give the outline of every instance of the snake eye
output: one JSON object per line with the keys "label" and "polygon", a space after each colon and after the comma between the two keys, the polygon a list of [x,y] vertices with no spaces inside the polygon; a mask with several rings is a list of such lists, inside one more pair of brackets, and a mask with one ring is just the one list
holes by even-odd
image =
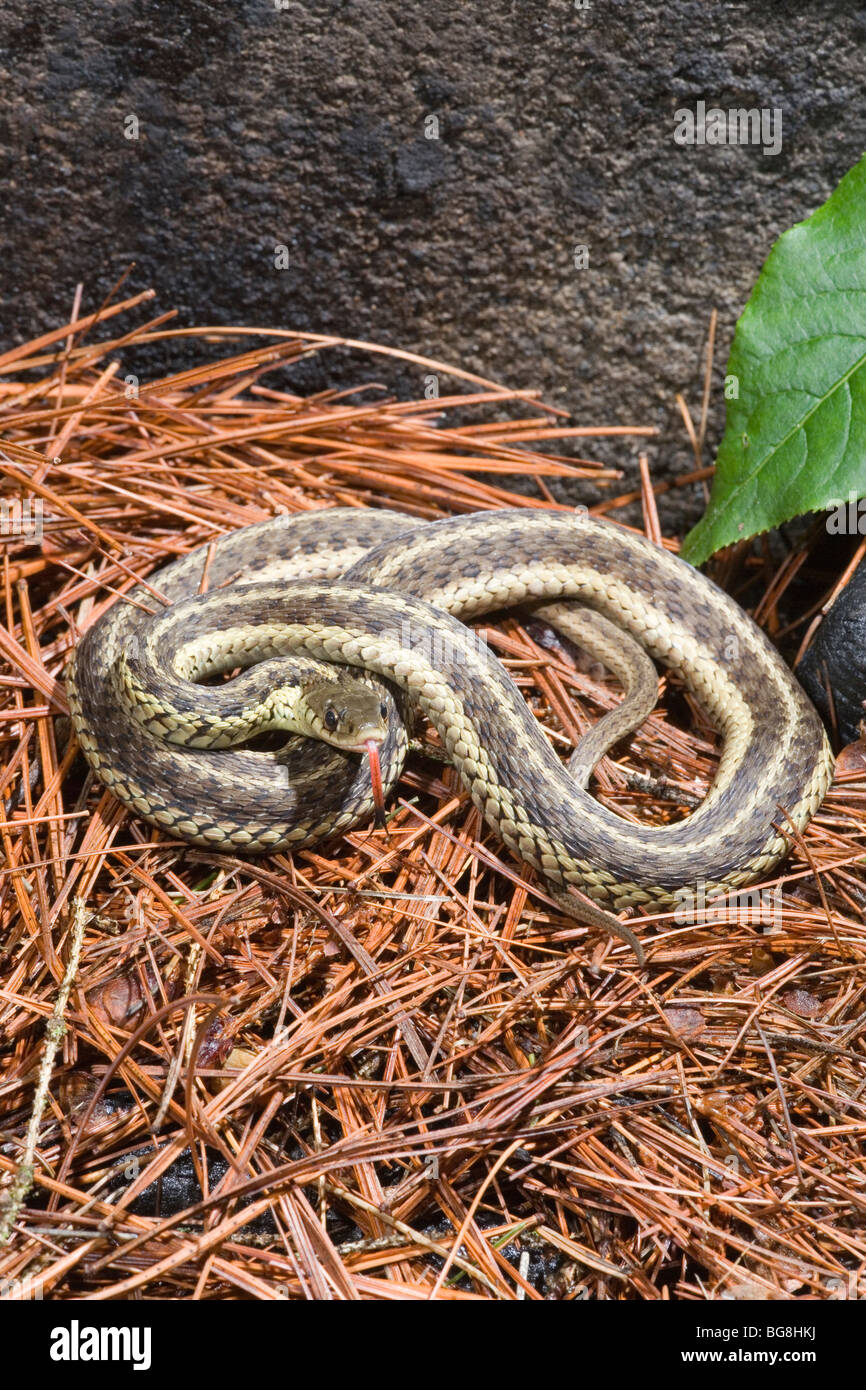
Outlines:
{"label": "snake eye", "polygon": [[333,731],[337,728],[338,722],[338,716],[336,712],[332,707],[327,707],[324,713],[323,720],[326,730]]}
{"label": "snake eye", "polygon": [[384,719],[387,717],[388,709],[386,702],[382,701],[380,705],[380,716]]}

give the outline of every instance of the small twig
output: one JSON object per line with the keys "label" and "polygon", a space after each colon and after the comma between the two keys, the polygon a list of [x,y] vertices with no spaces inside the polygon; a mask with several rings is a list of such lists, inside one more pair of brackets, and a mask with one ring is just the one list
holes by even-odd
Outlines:
{"label": "small twig", "polygon": [[45,1026],[45,1048],[39,1070],[27,1132],[24,1153],[19,1163],[11,1186],[6,1193],[5,1210],[0,1217],[0,1244],[6,1244],[33,1183],[35,1158],[42,1118],[47,1100],[49,1085],[55,1057],[67,1030],[64,1015],[73,983],[77,974],[87,917],[84,903],[76,897],[72,905],[72,926],[69,957],[52,1013]]}

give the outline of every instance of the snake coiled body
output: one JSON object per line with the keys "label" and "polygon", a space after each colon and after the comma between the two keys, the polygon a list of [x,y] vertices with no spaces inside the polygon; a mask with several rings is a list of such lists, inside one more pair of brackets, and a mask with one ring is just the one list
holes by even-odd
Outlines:
{"label": "snake coiled body", "polygon": [[[134,604],[116,602],[79,642],[69,674],[70,706],[81,747],[96,773],[123,802],[169,832],[206,845],[250,852],[312,844],[370,814],[369,778],[363,760],[299,738],[274,751],[191,749],[181,726],[200,701],[231,702],[230,686],[195,687],[188,677],[299,657],[362,670],[383,681],[384,698],[420,710],[436,727],[473,800],[511,849],[539,870],[559,902],[573,886],[607,909],[669,907],[683,888],[734,890],[766,874],[791,846],[785,831],[802,829],[825,796],[834,763],[823,726],[799,685],[768,640],[735,603],[702,574],[639,535],[585,514],[526,509],[485,512],[422,525],[391,512],[339,509],[278,518],[226,536],[161,569],[149,582],[171,605],[150,617]],[[566,602],[622,630],[625,656],[635,640],[654,659],[679,674],[725,739],[718,772],[706,799],[686,820],[667,826],[631,825],[595,800],[585,787],[598,744],[577,779],[561,764],[510,676],[464,622],[495,610]],[[381,756],[386,784],[396,778],[406,745],[397,709],[389,703],[389,731]],[[130,597],[153,611],[159,605],[140,587]],[[198,593],[207,562],[207,593]]]}

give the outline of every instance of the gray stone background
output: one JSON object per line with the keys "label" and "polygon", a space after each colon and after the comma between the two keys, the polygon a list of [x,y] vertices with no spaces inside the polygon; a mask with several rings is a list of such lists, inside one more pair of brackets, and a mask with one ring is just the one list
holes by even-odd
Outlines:
{"label": "gray stone background", "polygon": [[[615,0],[448,4],[440,0],[174,0],[80,0],[74,7],[5,0],[0,18],[0,142],[2,146],[2,345],[7,346],[65,320],[79,279],[92,309],[132,259],[131,289],[155,287],[158,309],[177,307],[181,324],[242,322],[326,331],[376,340],[447,359],[520,388],[537,387],[581,423],[654,423],[663,433],[653,452],[656,478],[690,468],[691,455],[673,397],[680,390],[697,411],[702,384],[702,349],[712,307],[721,315],[709,458],[724,426],[720,382],[735,320],[776,236],[816,208],[864,150],[863,55],[866,9],[854,4]],[[682,147],[673,141],[674,112],[703,100],[709,105],[782,109],[783,145],[775,157],[755,147]],[[358,363],[329,357],[306,372],[305,388],[358,379]],[[701,495],[693,488],[666,499],[670,527],[696,517]],[[638,444],[620,440],[591,452],[633,471]],[[147,370],[188,365],[202,350],[197,346],[158,352]],[[400,392],[420,392],[419,377],[399,371],[392,379]],[[288,247],[289,269],[274,266],[277,244]],[[424,138],[431,115],[439,121],[439,140]],[[588,268],[574,266],[579,245],[588,247]],[[126,139],[131,115],[138,121],[138,140]],[[366,374],[382,377],[380,360]]]}

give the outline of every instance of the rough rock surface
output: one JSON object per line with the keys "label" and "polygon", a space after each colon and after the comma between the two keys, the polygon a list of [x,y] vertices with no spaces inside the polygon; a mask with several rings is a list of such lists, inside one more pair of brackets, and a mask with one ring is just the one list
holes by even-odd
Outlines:
{"label": "rough rock surface", "polygon": [[[132,259],[131,287],[155,286],[160,308],[178,307],[181,323],[244,322],[322,330],[394,344],[454,361],[519,387],[538,387],[585,423],[652,423],[663,431],[654,462],[656,476],[688,469],[691,457],[673,398],[678,390],[699,407],[702,347],[712,306],[719,308],[719,381],[735,320],[775,236],[818,206],[866,146],[862,80],[866,11],[857,5],[633,0],[452,5],[389,0],[182,0],[79,0],[75,7],[6,0],[0,22],[0,167],[5,206],[2,224],[2,343],[28,337],[65,318],[79,279],[92,307]],[[676,110],[702,102],[723,107],[780,108],[783,140],[778,155],[752,146],[680,146],[673,139]],[[306,371],[305,388],[358,378],[358,365],[332,356]],[[694,518],[701,496],[690,487],[665,499],[671,528]],[[199,345],[154,352],[144,372],[190,363]],[[593,452],[633,469],[636,442],[620,440]],[[708,441],[711,453],[724,421],[718,388]],[[402,391],[420,390],[418,375],[407,370],[393,380]]]}

